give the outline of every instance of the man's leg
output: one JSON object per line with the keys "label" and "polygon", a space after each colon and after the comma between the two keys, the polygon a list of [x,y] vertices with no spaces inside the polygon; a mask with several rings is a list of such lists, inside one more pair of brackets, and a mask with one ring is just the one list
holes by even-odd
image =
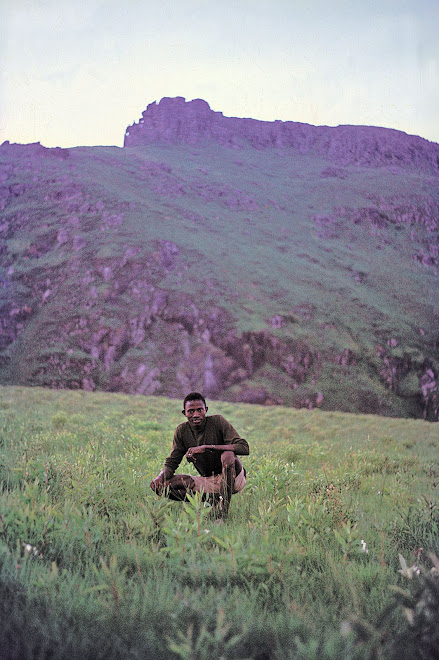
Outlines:
{"label": "man's leg", "polygon": [[192,461],[197,470],[201,476],[209,477],[215,474],[222,474],[222,480],[219,493],[205,493],[202,499],[207,499],[214,506],[218,505],[218,512],[221,517],[226,517],[229,509],[232,494],[233,494],[236,475],[240,473],[243,468],[241,460],[231,451],[221,452],[213,450],[194,455]]}
{"label": "man's leg", "polygon": [[227,517],[233,490],[237,469],[242,468],[242,465],[240,461],[232,451],[226,451],[221,454],[222,472],[222,481],[220,495],[220,512],[223,517]]}

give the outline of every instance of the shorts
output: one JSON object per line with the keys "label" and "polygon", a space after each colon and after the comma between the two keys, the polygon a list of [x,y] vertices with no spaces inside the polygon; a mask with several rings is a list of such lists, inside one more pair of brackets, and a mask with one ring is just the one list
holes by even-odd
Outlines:
{"label": "shorts", "polygon": [[[196,492],[211,493],[219,493],[222,485],[222,473],[210,477],[192,476],[194,483],[194,489]],[[235,478],[233,490],[233,494],[240,492],[244,488],[246,481],[245,470],[241,469],[240,473]]]}

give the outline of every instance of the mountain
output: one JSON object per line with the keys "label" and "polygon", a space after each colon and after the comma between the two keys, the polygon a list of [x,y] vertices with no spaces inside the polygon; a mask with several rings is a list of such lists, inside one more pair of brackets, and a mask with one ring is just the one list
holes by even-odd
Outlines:
{"label": "mountain", "polygon": [[113,391],[181,397],[191,389],[203,390],[209,398],[401,416],[438,420],[439,326],[439,145],[395,130],[360,126],[319,127],[291,122],[266,122],[222,116],[201,99],[189,102],[179,97],[148,105],[139,121],[126,129],[124,147],[79,147],[66,150],[5,143],[0,146],[0,383]]}

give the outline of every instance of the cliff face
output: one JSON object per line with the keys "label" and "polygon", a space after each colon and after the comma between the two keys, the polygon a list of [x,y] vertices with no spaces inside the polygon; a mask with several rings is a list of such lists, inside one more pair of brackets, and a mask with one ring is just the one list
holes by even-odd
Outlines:
{"label": "cliff face", "polygon": [[363,127],[317,127],[289,122],[264,122],[224,117],[200,100],[188,102],[178,97],[149,105],[140,122],[128,128],[124,148],[46,149],[38,144],[0,146],[0,382],[183,397],[191,389],[203,390],[209,397],[265,404],[278,404],[439,419],[439,330],[439,206],[438,161],[439,145],[395,131]]}
{"label": "cliff face", "polygon": [[206,101],[199,99],[187,102],[182,97],[164,98],[158,103],[154,102],[148,105],[140,120],[126,129],[124,147],[130,147],[161,143],[184,144],[196,144],[208,139],[238,150],[246,143],[257,149],[273,148],[294,150],[302,154],[313,153],[343,165],[413,167],[424,172],[439,174],[439,145],[416,136],[411,136],[399,131],[376,127],[360,126],[341,126],[335,127],[317,126],[289,121],[268,122],[244,118],[226,117],[220,112],[213,112]]}

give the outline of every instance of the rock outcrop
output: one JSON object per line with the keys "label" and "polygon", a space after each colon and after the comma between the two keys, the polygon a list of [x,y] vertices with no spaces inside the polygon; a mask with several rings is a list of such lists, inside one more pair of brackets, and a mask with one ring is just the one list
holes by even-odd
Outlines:
{"label": "rock outcrop", "polygon": [[[318,126],[290,121],[279,121],[270,122],[244,118],[226,117],[220,112],[212,111],[207,101],[196,99],[188,102],[182,97],[161,99],[158,104],[154,102],[148,105],[139,122],[127,127],[124,140],[124,147],[130,147],[164,143],[181,144],[196,144],[208,139],[238,150],[244,143],[258,149],[272,148],[291,149],[303,154],[314,153],[342,165],[405,167],[412,167],[435,175],[439,174],[439,145],[400,131],[377,127],[348,125],[335,127]],[[326,170],[325,176],[334,176],[333,170]]]}

